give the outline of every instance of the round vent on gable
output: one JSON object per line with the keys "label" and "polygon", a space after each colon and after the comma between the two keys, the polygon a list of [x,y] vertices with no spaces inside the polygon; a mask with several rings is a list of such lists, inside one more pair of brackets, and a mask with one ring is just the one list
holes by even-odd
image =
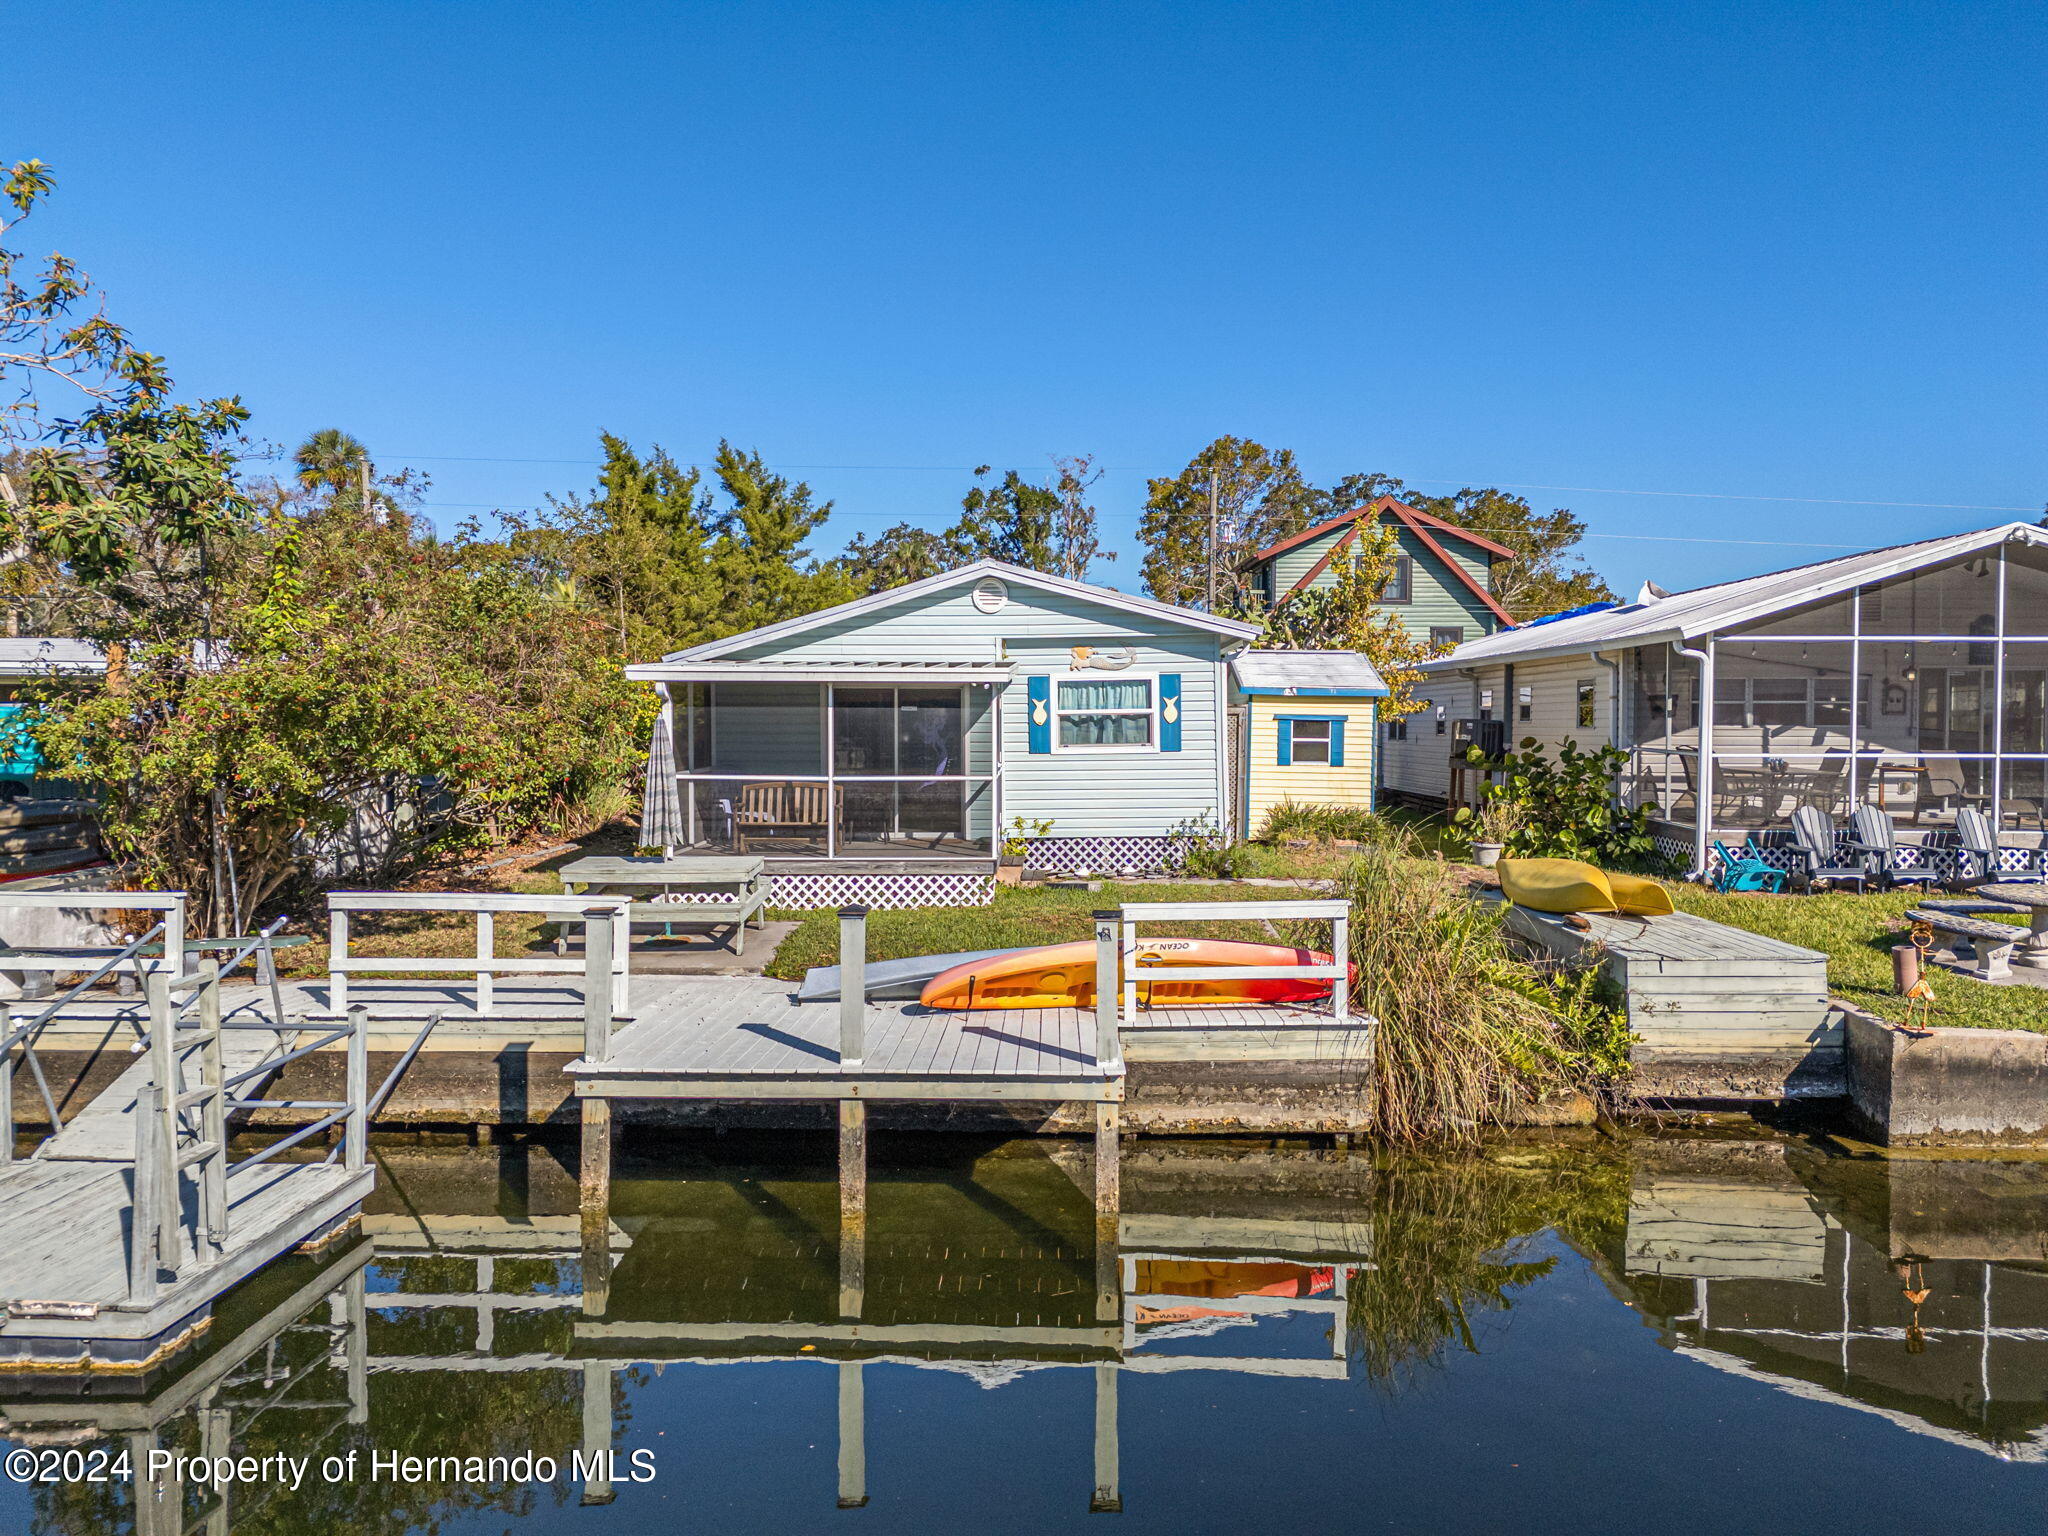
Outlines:
{"label": "round vent on gable", "polygon": [[993,614],[1002,610],[1008,602],[1008,588],[1000,578],[986,577],[976,584],[972,591],[972,601],[977,610],[985,614]]}

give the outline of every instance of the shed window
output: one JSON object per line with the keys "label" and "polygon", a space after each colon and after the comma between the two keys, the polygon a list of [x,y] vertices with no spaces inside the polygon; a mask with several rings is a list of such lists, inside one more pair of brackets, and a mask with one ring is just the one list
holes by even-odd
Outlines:
{"label": "shed window", "polygon": [[1292,741],[1292,762],[1298,765],[1329,765],[1330,759],[1331,721],[1299,719],[1290,722]]}
{"label": "shed window", "polygon": [[1142,750],[1154,746],[1154,679],[1125,677],[1113,679],[1059,679],[1056,694],[1056,742],[1059,750]]}
{"label": "shed window", "polygon": [[1576,726],[1581,729],[1591,729],[1595,726],[1596,706],[1596,680],[1582,679],[1576,683]]}

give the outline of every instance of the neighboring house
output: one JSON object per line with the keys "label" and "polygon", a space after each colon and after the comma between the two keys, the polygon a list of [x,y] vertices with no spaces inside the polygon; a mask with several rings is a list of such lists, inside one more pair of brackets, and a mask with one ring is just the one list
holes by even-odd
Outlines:
{"label": "neighboring house", "polygon": [[1389,692],[1371,663],[1360,654],[1288,650],[1246,650],[1230,663],[1235,697],[1242,699],[1245,715],[1237,834],[1248,837],[1258,834],[1270,809],[1280,803],[1348,805],[1368,809],[1373,805],[1378,700]]}
{"label": "neighboring house", "polygon": [[1382,755],[1385,788],[1405,798],[1443,800],[1451,754],[1480,721],[1501,721],[1508,745],[1530,737],[1544,744],[1620,745],[1630,756],[1622,787],[1625,802],[1651,806],[1662,845],[1696,870],[1708,867],[1715,839],[1776,844],[1798,805],[1814,804],[1841,822],[1860,803],[1883,807],[1929,863],[1946,864],[1958,808],[1981,808],[2014,844],[2038,845],[2048,804],[2048,530],[2018,522],[1667,595],[1648,587],[1637,601],[1549,619],[1475,640],[1425,666],[1427,709],[1391,730]]}
{"label": "neighboring house", "polygon": [[685,650],[626,672],[661,689],[688,848],[758,852],[766,859],[777,903],[815,906],[855,899],[896,906],[985,900],[1005,834],[1026,842],[1034,865],[1100,871],[1168,868],[1190,826],[1233,823],[1227,744],[1228,657],[1255,637],[1257,626],[988,560],[809,615]]}
{"label": "neighboring house", "polygon": [[1395,572],[1379,602],[1398,614],[1416,640],[1448,646],[1495,633],[1515,622],[1492,595],[1494,564],[1515,557],[1508,548],[1387,496],[1324,522],[1257,552],[1242,564],[1252,588],[1269,611],[1297,592],[1335,584],[1334,562],[1357,541],[1359,522],[1369,517],[1394,530],[1398,548]]}

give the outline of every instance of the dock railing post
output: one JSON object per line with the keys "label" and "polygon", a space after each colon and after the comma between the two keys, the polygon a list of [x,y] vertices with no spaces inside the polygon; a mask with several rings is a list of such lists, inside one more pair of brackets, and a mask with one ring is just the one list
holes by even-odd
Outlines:
{"label": "dock railing post", "polygon": [[140,1087],[136,1101],[134,1135],[134,1170],[132,1183],[128,1290],[130,1302],[143,1306],[154,1302],[158,1289],[160,1192],[158,1188],[159,1162],[156,1149],[161,1123],[159,1090],[153,1082]]}
{"label": "dock railing post", "polygon": [[220,961],[210,958],[199,962],[198,1012],[203,1033],[197,1055],[207,1096],[200,1107],[199,1139],[212,1147],[196,1166],[199,1179],[199,1213],[210,1258],[217,1261],[225,1250],[228,1234],[229,1209],[226,1189],[227,1149],[225,1070],[221,1041]]}
{"label": "dock railing post", "polygon": [[164,1265],[175,1270],[182,1262],[182,1203],[176,1157],[178,1142],[178,1097],[181,1090],[176,1030],[176,1012],[170,984],[178,969],[167,954],[163,962],[149,966],[145,980],[146,1000],[150,1023],[149,1052],[156,1097],[157,1139],[151,1143],[152,1160],[160,1160],[153,1183],[157,1204],[156,1223]]}
{"label": "dock railing post", "polygon": [[1332,919],[1333,959],[1336,975],[1333,985],[1334,1021],[1340,1027],[1348,1022],[1350,982],[1349,956],[1350,942],[1348,911]]}
{"label": "dock railing post", "polygon": [[350,937],[349,926],[350,920],[347,910],[334,904],[336,899],[330,895],[330,958],[329,978],[330,986],[329,1009],[337,1017],[345,1015],[347,1010],[347,976],[346,967]]}
{"label": "dock railing post", "polygon": [[1094,912],[1096,940],[1095,1002],[1096,1022],[1096,1054],[1098,1063],[1105,1068],[1121,1068],[1121,1054],[1118,1023],[1119,1006],[1120,911],[1110,910]]}
{"label": "dock railing post", "polygon": [[858,1068],[864,1057],[866,921],[869,909],[856,903],[839,909],[840,933],[839,960],[840,1032],[839,1056],[842,1068]]}
{"label": "dock railing post", "polygon": [[367,1167],[368,1097],[368,1008],[357,1003],[348,1009],[347,1077],[345,1098],[348,1108],[345,1130],[344,1166],[352,1171]]}
{"label": "dock railing post", "polygon": [[614,907],[593,907],[584,910],[584,1059],[594,1064],[608,1057],[611,1030],[615,1015],[614,982]]}

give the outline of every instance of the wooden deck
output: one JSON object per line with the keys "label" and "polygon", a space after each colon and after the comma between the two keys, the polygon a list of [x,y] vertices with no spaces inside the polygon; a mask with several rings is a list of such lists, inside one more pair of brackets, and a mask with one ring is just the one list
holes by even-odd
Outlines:
{"label": "wooden deck", "polygon": [[1641,1037],[1632,1054],[1638,1063],[1777,1056],[1805,1059],[1805,1075],[1840,1074],[1845,1028],[1828,995],[1826,954],[1684,913],[1649,918],[1577,913],[1574,919],[1512,906],[1506,920],[1511,930],[1562,959],[1598,952],[1625,993],[1630,1029]]}
{"label": "wooden deck", "polygon": [[871,1002],[866,1009],[866,1047],[858,1065],[842,1063],[838,1051],[841,1006],[836,1002],[799,1002],[795,983],[763,978],[690,978],[640,1002],[638,1020],[613,1035],[602,1062],[579,1058],[567,1067],[581,1098],[724,1098],[1113,1100],[1121,1096],[1121,1067],[1095,1060],[1093,1015],[1069,1009],[952,1013],[901,1002]]}
{"label": "wooden deck", "polygon": [[[189,1263],[176,1272],[160,1271],[158,1296],[144,1305],[128,1299],[132,1165],[29,1159],[0,1170],[0,1300],[7,1308],[0,1334],[0,1365],[69,1363],[106,1347],[110,1363],[140,1365],[149,1357],[120,1347],[125,1343],[153,1353],[150,1343],[196,1322],[211,1300],[267,1262],[352,1213],[370,1189],[374,1171],[323,1163],[266,1163],[230,1171],[227,1180],[230,1232],[227,1248],[217,1263]],[[194,1219],[193,1195],[187,1190],[187,1221]]]}

